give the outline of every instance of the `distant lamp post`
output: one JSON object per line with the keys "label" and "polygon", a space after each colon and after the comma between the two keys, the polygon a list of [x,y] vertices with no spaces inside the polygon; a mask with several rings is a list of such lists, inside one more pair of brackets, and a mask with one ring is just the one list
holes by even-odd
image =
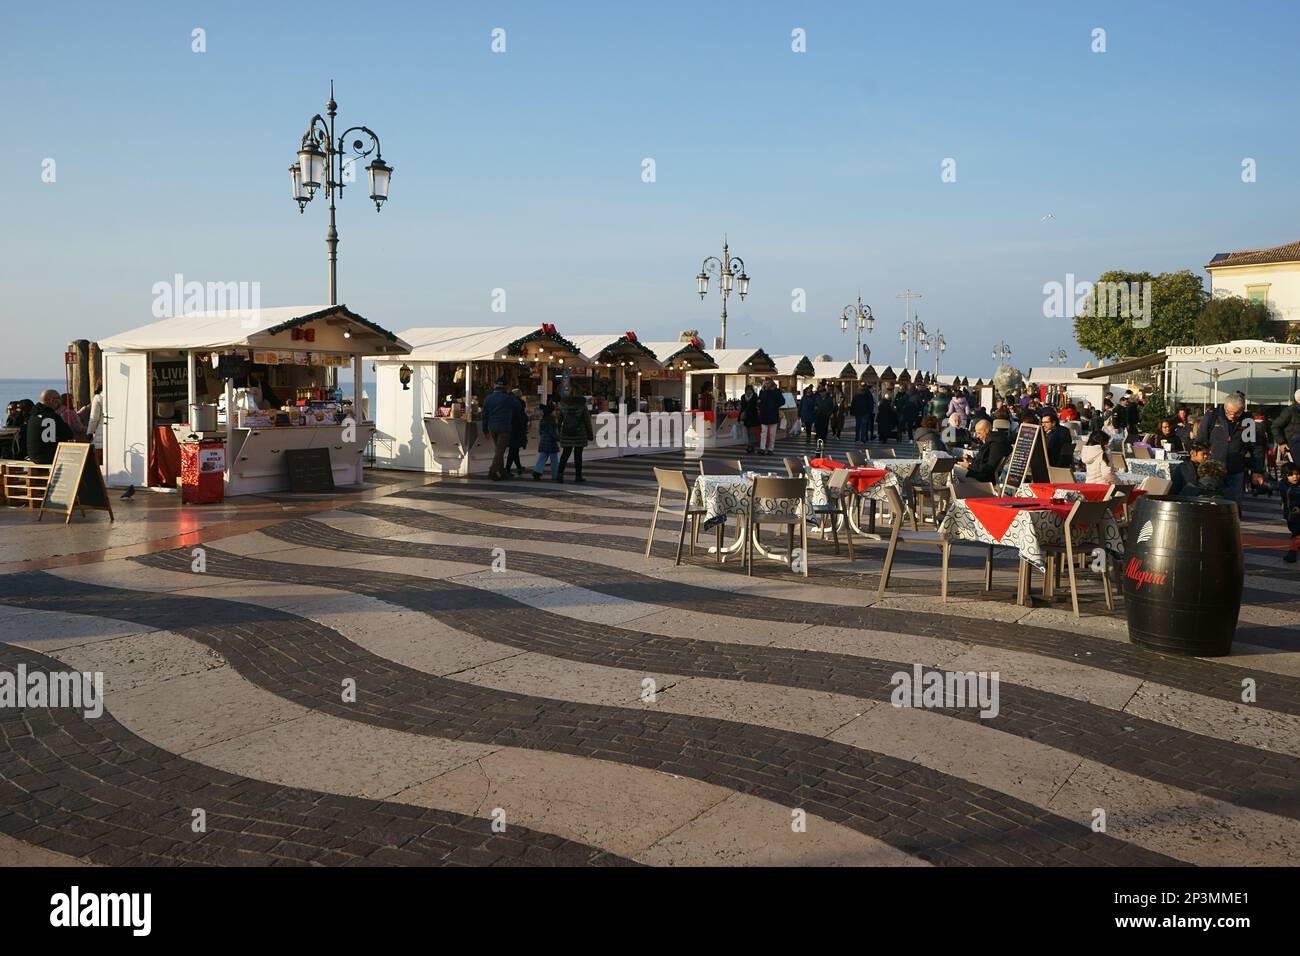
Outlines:
{"label": "distant lamp post", "polygon": [[697,276],[697,290],[702,301],[708,292],[710,275],[719,277],[719,289],[722,299],[720,348],[726,348],[727,311],[727,299],[733,288],[733,281],[738,285],[739,298],[743,301],[748,291],[749,280],[742,258],[730,256],[727,240],[725,236],[722,258],[712,256],[704,258],[701,271]]}
{"label": "distant lamp post", "polygon": [[1012,352],[1009,346],[1002,340],[991,352],[991,356],[998,364],[999,369],[1008,364],[1008,360],[1012,357]]}
{"label": "distant lamp post", "polygon": [[871,307],[863,303],[859,293],[856,306],[846,305],[840,318],[841,332],[847,332],[852,323],[856,329],[856,340],[854,356],[854,362],[858,362],[863,360],[862,334],[864,330],[871,334],[874,328],[874,317]]}
{"label": "distant lamp post", "polygon": [[1049,353],[1049,360],[1054,366],[1061,367],[1067,358],[1067,353],[1062,349],[1058,349]]}
{"label": "distant lamp post", "polygon": [[940,371],[940,363],[942,354],[946,349],[946,340],[941,331],[936,330],[936,335],[934,341],[934,375],[937,377]]}
{"label": "distant lamp post", "polygon": [[[327,119],[318,114],[311,119],[306,133],[302,136],[297,163],[290,167],[292,194],[302,213],[320,188],[324,188],[329,201],[329,227],[327,233],[327,243],[329,266],[329,305],[337,304],[337,260],[338,232],[336,226],[336,194],[341,195],[345,187],[344,170],[372,154],[374,158],[365,168],[369,177],[370,197],[378,211],[389,197],[392,168],[382,158],[378,136],[366,126],[353,126],[336,137],[334,130],[337,111],[331,80],[330,96],[327,106]],[[348,136],[355,133],[367,138],[355,138],[349,145]]]}
{"label": "distant lamp post", "polygon": [[919,365],[919,355],[922,347],[929,351],[929,341],[928,334],[923,324],[918,318],[911,320],[905,321],[899,333],[899,340],[905,344],[904,368],[913,369]]}

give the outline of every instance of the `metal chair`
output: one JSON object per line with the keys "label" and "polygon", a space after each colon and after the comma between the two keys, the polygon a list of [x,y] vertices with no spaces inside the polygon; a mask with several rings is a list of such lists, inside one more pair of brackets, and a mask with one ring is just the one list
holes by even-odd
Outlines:
{"label": "metal chair", "polygon": [[[707,513],[704,509],[691,509],[690,504],[691,489],[683,471],[657,468],[653,469],[658,487],[646,549],[645,556],[649,557],[653,543],[658,516],[661,511],[673,515],[681,514],[682,520],[676,556],[676,564],[680,565],[686,530],[688,522],[692,524],[691,553],[693,555],[701,517]],[[675,505],[663,503],[664,492],[683,495],[680,511]],[[720,559],[722,543],[722,524],[718,525],[718,554]]]}
{"label": "metal chair", "polygon": [[699,462],[701,475],[734,475],[741,474],[744,470],[743,463],[739,460],[713,459],[701,458]]}
{"label": "metal chair", "polygon": [[848,547],[849,560],[854,560],[852,530],[848,518],[848,487],[849,469],[837,469],[831,475],[827,483],[828,504],[814,506],[812,513],[822,521],[821,536],[824,541],[826,528],[825,524],[827,517],[831,519],[829,523],[836,554],[840,553],[837,526],[842,516]]}
{"label": "metal chair", "polygon": [[791,478],[802,478],[805,473],[805,466],[796,459],[787,457],[782,459],[787,473],[787,476]]}
{"label": "metal chair", "polygon": [[[751,486],[749,501],[749,518],[745,541],[745,562],[748,575],[752,576],[754,548],[763,524],[777,524],[785,527],[788,538],[788,552],[793,562],[794,532],[796,526],[800,531],[802,550],[803,576],[808,577],[809,558],[807,526],[806,482],[804,478],[756,477]],[[771,500],[775,502],[798,502],[794,511],[761,511],[757,505],[758,500]]]}
{"label": "metal chair", "polygon": [[901,536],[905,506],[896,489],[890,486],[885,492],[893,517],[891,532],[878,588],[878,599],[884,597],[888,584],[897,548],[900,541],[909,542],[923,542],[937,545],[941,548],[943,557],[941,581],[941,598],[946,602],[948,571],[948,551],[947,542],[935,531],[919,532],[914,526],[905,541]]}
{"label": "metal chair", "polygon": [[917,514],[921,512],[925,499],[918,497],[925,491],[930,502],[932,522],[937,528],[942,510],[941,506],[947,499],[945,492],[953,479],[953,470],[957,462],[954,457],[937,458],[932,464],[927,487],[918,487],[915,492]]}
{"label": "metal chair", "polygon": [[1072,469],[1049,465],[1048,468],[1049,482],[1054,483],[1069,484],[1074,482],[1074,475]]}

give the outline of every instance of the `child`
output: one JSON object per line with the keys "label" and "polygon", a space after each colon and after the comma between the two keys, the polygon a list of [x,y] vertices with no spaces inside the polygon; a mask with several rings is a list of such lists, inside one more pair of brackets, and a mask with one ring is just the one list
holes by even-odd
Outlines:
{"label": "child", "polygon": [[1207,453],[1206,458],[1197,464],[1198,480],[1196,484],[1197,494],[1201,497],[1223,497],[1227,475],[1226,466],[1221,462],[1213,458],[1209,458]]}
{"label": "child", "polygon": [[1296,563],[1298,554],[1300,554],[1300,464],[1289,462],[1282,468],[1281,494],[1284,519],[1292,536],[1290,547],[1283,560],[1288,563]]}
{"label": "child", "polygon": [[536,482],[541,480],[545,465],[549,458],[552,478],[558,480],[560,476],[558,467],[559,451],[555,419],[551,405],[543,408],[539,426],[539,454],[533,470],[533,477]]}
{"label": "child", "polygon": [[1193,441],[1190,445],[1189,458],[1181,462],[1172,474],[1171,496],[1198,497],[1200,493],[1199,483],[1199,468],[1209,457],[1209,446],[1199,441]]}
{"label": "child", "polygon": [[1086,468],[1086,482],[1093,483],[1115,484],[1115,474],[1109,460],[1108,443],[1109,439],[1104,432],[1094,432],[1089,435],[1087,443],[1083,448],[1080,456]]}

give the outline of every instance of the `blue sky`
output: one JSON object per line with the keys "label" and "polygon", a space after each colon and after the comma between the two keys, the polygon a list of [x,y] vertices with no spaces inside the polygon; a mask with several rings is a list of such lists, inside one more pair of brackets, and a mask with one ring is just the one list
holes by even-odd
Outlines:
{"label": "blue sky", "polygon": [[[1199,269],[1215,252],[1298,240],[1299,134],[1290,110],[1297,10],[1283,3],[651,3],[51,3],[0,11],[0,77],[6,96],[7,143],[0,155],[0,322],[5,332],[0,377],[58,375],[66,341],[104,336],[149,321],[153,285],[180,273],[192,281],[260,281],[264,306],[326,301],[325,205],[318,199],[301,216],[290,199],[287,169],[310,115],[322,110],[333,77],[342,122],[375,128],[394,171],[391,200],[379,215],[358,187],[340,200],[340,300],[385,326],[555,323],[564,332],[637,329],[645,339],[672,338],[684,327],[717,334],[719,300],[694,295],[694,275],[727,233],[753,279],[747,301],[730,300],[729,345],[848,358],[853,348],[837,317],[860,289],[877,316],[872,361],[901,365],[902,289],[921,290],[920,318],[948,341],[943,370],[987,375],[991,345],[1005,337],[1022,369],[1062,346],[1081,365],[1068,320],[1043,318],[1043,283],[1115,269]],[[491,30],[506,29],[507,53],[491,53]],[[490,311],[493,288],[506,289],[506,315]],[[1241,182],[1242,158],[1257,160],[1257,182]],[[193,28],[206,30],[207,53],[190,52]],[[806,289],[807,313],[791,311],[792,289]],[[1093,28],[1106,29],[1106,53],[1090,51]],[[956,159],[957,182],[941,183],[941,162]],[[791,52],[793,29],[806,30],[807,53]],[[41,182],[43,159],[57,161],[57,182]],[[655,159],[657,182],[640,180],[645,157]]]}

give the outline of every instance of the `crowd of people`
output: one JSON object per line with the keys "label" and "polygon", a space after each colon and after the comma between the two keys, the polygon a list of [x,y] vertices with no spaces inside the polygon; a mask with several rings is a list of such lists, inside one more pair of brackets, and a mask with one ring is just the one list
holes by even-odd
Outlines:
{"label": "crowd of people", "polygon": [[2,455],[41,464],[52,464],[58,442],[94,442],[101,431],[104,418],[102,388],[97,387],[91,401],[79,409],[73,409],[70,396],[53,388],[44,390],[36,401],[24,399],[8,402],[4,424],[12,438]]}
{"label": "crowd of people", "polygon": [[[541,481],[548,465],[553,480],[563,484],[568,461],[574,460],[574,481],[583,483],[583,449],[595,438],[591,413],[584,398],[576,394],[567,394],[556,403],[549,402],[540,408],[538,456],[532,470],[533,480]],[[507,390],[506,379],[497,379],[494,390],[483,402],[482,427],[493,443],[494,456],[488,475],[494,482],[523,475],[525,469],[520,457],[522,449],[528,445],[529,419],[521,389]]]}

